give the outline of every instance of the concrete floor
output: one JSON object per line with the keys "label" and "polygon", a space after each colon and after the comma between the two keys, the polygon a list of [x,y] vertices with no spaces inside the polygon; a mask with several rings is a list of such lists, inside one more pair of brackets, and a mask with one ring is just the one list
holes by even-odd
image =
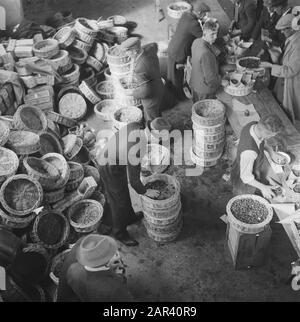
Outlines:
{"label": "concrete floor", "polygon": [[[266,263],[262,268],[243,271],[234,270],[225,242],[226,225],[219,219],[225,212],[226,203],[232,197],[231,186],[221,178],[227,167],[227,160],[221,160],[217,166],[208,170],[202,175],[198,177],[185,177],[185,167],[171,167],[167,172],[175,175],[181,183],[184,214],[184,228],[177,241],[167,245],[161,246],[149,239],[142,224],[131,227],[131,232],[140,241],[140,246],[136,248],[127,248],[121,245],[121,251],[128,266],[128,280],[129,286],[135,298],[140,301],[181,301],[185,302],[200,301],[300,301],[300,293],[292,291],[291,287],[287,282],[290,271],[290,263],[297,258],[295,253],[286,235],[281,226],[273,222],[272,226],[273,232],[269,256]],[[71,10],[75,17],[80,16],[95,18],[102,16],[107,17],[114,14],[121,14],[138,24],[135,32],[144,36],[144,42],[157,41],[166,41],[167,33],[167,24],[165,20],[160,23],[156,23],[153,1],[147,0],[56,0],[26,0],[25,5],[27,17],[42,23],[51,13],[64,9]],[[178,105],[173,109],[164,113],[175,128],[183,129],[188,126],[191,113],[191,103],[187,101]],[[229,21],[217,0],[206,0],[222,24],[226,25]],[[99,127],[96,119],[92,116],[90,124]],[[222,5],[227,7],[231,4],[223,0]]]}

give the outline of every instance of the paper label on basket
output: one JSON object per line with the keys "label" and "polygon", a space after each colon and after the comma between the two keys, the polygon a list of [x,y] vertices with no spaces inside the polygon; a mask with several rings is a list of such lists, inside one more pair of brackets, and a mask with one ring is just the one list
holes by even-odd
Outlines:
{"label": "paper label on basket", "polygon": [[0,265],[0,290],[5,291],[6,289],[6,273],[4,267],[1,267]]}

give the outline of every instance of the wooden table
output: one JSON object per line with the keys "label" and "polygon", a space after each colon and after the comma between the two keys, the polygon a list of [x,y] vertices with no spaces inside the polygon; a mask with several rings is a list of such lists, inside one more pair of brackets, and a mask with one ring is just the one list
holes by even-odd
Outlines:
{"label": "wooden table", "polygon": [[253,104],[256,110],[260,117],[270,114],[276,114],[280,118],[283,123],[285,129],[283,135],[286,142],[288,151],[295,155],[300,157],[300,133],[296,129],[278,103],[269,89],[265,88],[256,92],[243,97],[235,97],[230,95],[226,93],[222,90],[217,94],[217,98],[226,105],[226,115],[236,135],[239,136],[242,129],[239,122],[238,115],[234,112],[233,107],[232,99],[234,98],[246,105]]}

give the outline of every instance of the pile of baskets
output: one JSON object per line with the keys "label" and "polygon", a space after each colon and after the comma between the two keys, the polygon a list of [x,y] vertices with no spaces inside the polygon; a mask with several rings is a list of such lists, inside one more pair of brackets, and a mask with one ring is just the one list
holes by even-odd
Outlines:
{"label": "pile of baskets", "polygon": [[183,220],[181,210],[180,189],[180,185],[177,179],[167,174],[156,174],[143,179],[144,184],[160,180],[174,187],[174,194],[170,197],[163,200],[154,200],[142,194],[142,207],[145,219],[144,222],[148,234],[150,238],[159,243],[168,243],[175,240],[181,232],[183,224]]}
{"label": "pile of baskets", "polygon": [[192,108],[192,116],[194,136],[193,145],[191,149],[191,159],[196,165],[204,167],[210,167],[215,166],[222,155],[225,143],[225,107],[219,100],[203,100],[194,104]]}

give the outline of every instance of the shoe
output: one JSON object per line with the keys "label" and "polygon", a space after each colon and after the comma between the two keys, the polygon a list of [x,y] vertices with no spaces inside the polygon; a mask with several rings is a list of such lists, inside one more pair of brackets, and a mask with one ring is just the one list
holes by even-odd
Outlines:
{"label": "shoe", "polygon": [[143,212],[137,212],[132,220],[128,225],[136,224],[137,223],[141,221],[144,217],[144,216]]}
{"label": "shoe", "polygon": [[137,241],[130,236],[128,232],[126,233],[125,233],[118,237],[117,239],[125,245],[129,247],[139,246],[137,245],[139,245],[138,241]]}

